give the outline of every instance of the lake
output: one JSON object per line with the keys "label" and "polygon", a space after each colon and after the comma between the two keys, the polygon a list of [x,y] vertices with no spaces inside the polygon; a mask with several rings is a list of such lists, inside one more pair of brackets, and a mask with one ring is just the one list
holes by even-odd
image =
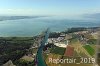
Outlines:
{"label": "lake", "polygon": [[25,19],[12,20],[8,20],[0,21],[0,37],[4,37],[15,36],[19,36],[23,37],[21,36],[25,37],[30,36],[34,36],[39,34],[43,31],[44,31],[49,27],[51,31],[63,31],[68,29],[66,28],[77,27],[98,27],[100,25],[99,22],[95,22],[91,21],[93,22],[89,21],[79,20],[75,20],[61,19],[57,18],[43,17],[39,17],[41,18],[37,18]]}

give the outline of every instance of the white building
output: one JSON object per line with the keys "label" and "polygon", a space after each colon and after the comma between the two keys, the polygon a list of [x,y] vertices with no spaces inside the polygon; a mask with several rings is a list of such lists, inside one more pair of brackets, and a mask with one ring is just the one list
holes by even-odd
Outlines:
{"label": "white building", "polygon": [[68,44],[60,43],[54,43],[54,45],[57,45],[55,46],[66,48]]}

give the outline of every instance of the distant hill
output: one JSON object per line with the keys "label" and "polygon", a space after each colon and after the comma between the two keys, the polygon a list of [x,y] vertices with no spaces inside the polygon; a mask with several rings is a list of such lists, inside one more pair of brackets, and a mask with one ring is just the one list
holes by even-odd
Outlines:
{"label": "distant hill", "polygon": [[43,17],[41,16],[0,16],[0,21],[9,20],[14,20],[23,19],[27,19],[34,18]]}

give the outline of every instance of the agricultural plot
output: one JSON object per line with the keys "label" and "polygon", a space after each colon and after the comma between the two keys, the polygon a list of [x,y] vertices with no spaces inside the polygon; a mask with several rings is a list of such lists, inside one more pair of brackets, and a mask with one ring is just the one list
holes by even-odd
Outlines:
{"label": "agricultural plot", "polygon": [[86,46],[83,46],[90,55],[93,56],[95,54],[95,50],[89,45],[84,45]]}
{"label": "agricultural plot", "polygon": [[[53,63],[49,62],[49,60],[50,58],[55,59],[60,59],[62,56],[58,54],[50,53],[46,59],[46,61],[45,61],[48,66],[61,66],[61,64],[59,63],[55,64],[57,63]],[[56,62],[55,60],[54,62]]]}
{"label": "agricultural plot", "polygon": [[65,52],[65,56],[69,56],[70,57],[74,55],[74,47],[67,46],[67,48]]}
{"label": "agricultural plot", "polygon": [[55,46],[55,47],[51,49],[51,53],[62,55],[64,55],[64,53],[66,49],[67,48],[63,48]]}

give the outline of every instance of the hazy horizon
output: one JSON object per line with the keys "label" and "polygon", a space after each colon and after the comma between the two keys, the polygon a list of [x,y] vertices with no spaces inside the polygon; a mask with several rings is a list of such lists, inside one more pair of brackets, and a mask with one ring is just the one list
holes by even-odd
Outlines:
{"label": "hazy horizon", "polygon": [[[100,0],[1,0],[0,3],[0,17],[0,36],[3,36],[22,35],[26,36],[29,35],[33,36],[32,35],[40,33],[42,31],[43,31],[48,27],[49,27],[54,31],[59,31],[64,30],[71,27],[90,27],[97,26],[97,28],[100,24]],[[31,19],[28,17],[7,17],[2,18],[2,16],[37,16],[37,18],[31,18]],[[30,19],[27,19],[28,18]],[[19,20],[20,19],[22,20]]]}
{"label": "hazy horizon", "polygon": [[26,16],[30,15],[28,16],[33,15],[33,16],[36,15],[34,16],[39,15],[45,15],[60,16],[71,16],[69,17],[74,16],[87,14],[91,14],[100,13],[100,0],[1,0],[0,3],[0,15],[28,15]]}

